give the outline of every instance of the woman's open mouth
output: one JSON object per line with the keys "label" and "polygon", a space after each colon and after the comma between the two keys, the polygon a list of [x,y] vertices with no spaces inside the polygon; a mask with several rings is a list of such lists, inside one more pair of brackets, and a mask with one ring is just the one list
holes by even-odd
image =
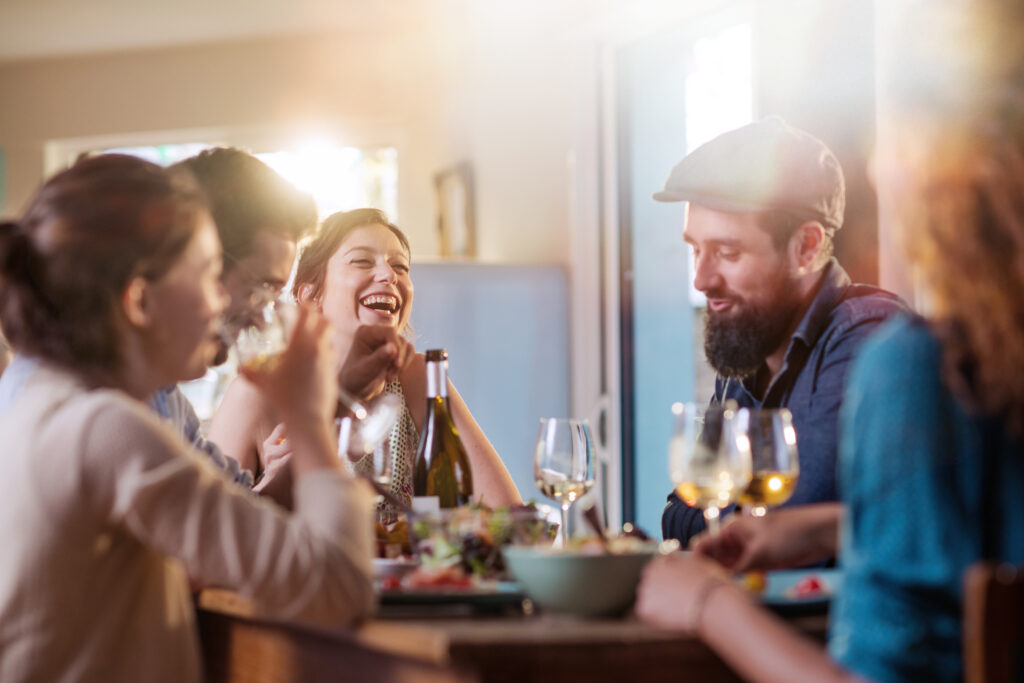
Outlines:
{"label": "woman's open mouth", "polygon": [[371,294],[360,299],[360,305],[371,310],[376,314],[390,319],[392,316],[396,315],[399,310],[401,303],[398,297],[388,294]]}

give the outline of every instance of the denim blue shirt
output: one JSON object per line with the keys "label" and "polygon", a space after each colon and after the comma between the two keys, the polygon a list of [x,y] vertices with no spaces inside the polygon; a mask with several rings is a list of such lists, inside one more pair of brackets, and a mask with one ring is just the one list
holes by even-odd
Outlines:
{"label": "denim blue shirt", "polygon": [[243,469],[237,461],[223,453],[218,446],[204,437],[201,432],[201,423],[192,405],[176,384],[156,391],[150,398],[149,404],[152,409],[170,422],[183,438],[205,454],[234,481],[250,489],[254,482],[253,475],[249,470]]}
{"label": "denim blue shirt", "polygon": [[[252,473],[242,468],[238,462],[225,454],[213,443],[205,439],[200,432],[200,422],[191,404],[175,384],[158,391],[150,398],[149,405],[159,415],[169,422],[173,427],[186,441],[205,454],[234,481],[248,488],[253,485]],[[16,354],[7,368],[0,377],[0,413],[5,412],[15,400],[34,373],[39,361],[29,357]]]}
{"label": "denim blue shirt", "polygon": [[[713,404],[732,398],[742,407],[786,407],[791,411],[796,431],[800,464],[800,474],[795,491],[786,506],[836,500],[835,470],[838,439],[837,432],[838,418],[848,367],[858,347],[884,320],[895,313],[907,310],[901,299],[890,292],[866,285],[854,284],[836,260],[832,259],[823,272],[819,288],[789,342],[781,368],[771,381],[763,399],[756,397],[750,380],[717,377]],[[686,545],[691,537],[704,529],[704,521],[700,510],[688,506],[671,492],[662,519],[662,531],[665,538],[676,538]]]}
{"label": "denim blue shirt", "polygon": [[862,349],[852,366],[840,421],[839,492],[845,508],[839,560],[843,571],[843,586],[830,611],[829,651],[845,668],[878,683],[922,681],[949,683],[963,681],[962,630],[963,573],[979,559],[1024,565],[1024,520],[1020,502],[1024,495],[1024,440],[1009,433],[1000,418],[983,416],[965,406],[942,382],[942,347],[923,320],[902,316],[885,325]]}

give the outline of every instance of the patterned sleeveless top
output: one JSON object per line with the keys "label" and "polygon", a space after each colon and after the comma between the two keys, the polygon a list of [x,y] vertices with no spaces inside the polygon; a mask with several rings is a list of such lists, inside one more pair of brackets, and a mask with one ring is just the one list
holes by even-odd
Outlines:
{"label": "patterned sleeveless top", "polygon": [[[357,472],[374,475],[374,460],[378,461],[383,455],[382,451],[386,447],[390,448],[391,460],[391,476],[388,488],[393,495],[410,505],[413,497],[413,471],[419,438],[416,428],[405,399],[401,381],[393,380],[385,385],[384,392],[402,397],[402,408],[397,422],[385,443],[378,445],[372,457],[368,455],[353,464],[346,458],[342,459]],[[383,519],[395,519],[400,512],[384,499],[378,503],[378,516]]]}

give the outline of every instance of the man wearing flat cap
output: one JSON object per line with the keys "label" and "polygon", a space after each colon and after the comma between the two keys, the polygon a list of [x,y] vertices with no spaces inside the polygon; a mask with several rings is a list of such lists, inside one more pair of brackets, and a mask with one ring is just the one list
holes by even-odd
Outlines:
{"label": "man wearing flat cap", "polygon": [[[787,506],[836,500],[835,476],[837,421],[848,366],[861,342],[887,317],[907,308],[896,295],[871,286],[854,284],[833,256],[833,233],[842,227],[845,202],[844,177],[837,159],[823,142],[773,116],[724,134],[694,150],[673,168],[663,190],[653,196],[660,202],[688,202],[683,238],[695,250],[694,286],[706,295],[705,353],[717,376],[712,404],[734,398],[741,407],[789,408],[799,440],[800,477]],[[672,493],[662,517],[663,536],[686,542],[704,528],[703,516]]]}

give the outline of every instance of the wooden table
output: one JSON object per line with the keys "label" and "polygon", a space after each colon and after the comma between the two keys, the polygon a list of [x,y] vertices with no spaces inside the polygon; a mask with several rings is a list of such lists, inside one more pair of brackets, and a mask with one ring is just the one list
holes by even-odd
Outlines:
{"label": "wooden table", "polygon": [[[200,598],[199,620],[208,681],[242,683],[325,681],[446,681],[515,682],[539,680],[566,681],[696,681],[740,681],[705,645],[694,638],[653,628],[632,620],[580,620],[552,615],[460,616],[387,618],[386,613],[355,629],[319,629],[257,617],[245,602],[228,593],[206,591]],[[821,641],[825,636],[826,616],[812,616],[789,620],[793,625]]]}

